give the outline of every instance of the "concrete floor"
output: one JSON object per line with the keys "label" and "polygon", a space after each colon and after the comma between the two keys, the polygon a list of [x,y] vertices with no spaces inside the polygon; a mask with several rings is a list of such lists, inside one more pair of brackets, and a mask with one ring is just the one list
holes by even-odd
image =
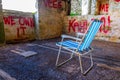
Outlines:
{"label": "concrete floor", "polygon": [[[1,70],[5,72],[7,74],[6,76],[0,71],[0,80],[10,80],[10,78],[12,78],[11,80],[120,80],[120,44],[116,43],[107,42],[103,41],[96,41],[98,40],[93,41],[92,45],[94,49],[93,53],[94,65],[94,66],[90,72],[85,76],[80,73],[78,59],[77,57],[74,57],[71,61],[64,65],[58,68],[56,68],[55,63],[57,55],[58,49],[58,47],[54,44],[59,41],[60,41],[60,38],[56,38],[56,39],[45,40],[41,41],[33,41],[25,43],[9,44],[6,45],[2,47],[0,47],[0,70]],[[34,51],[38,53],[37,55],[34,55],[30,57],[25,58],[25,57],[10,51],[12,50],[19,49],[29,51]],[[84,64],[85,62],[85,67],[89,66],[89,58],[83,58]],[[68,54],[62,53],[61,60],[62,60],[68,57]]]}

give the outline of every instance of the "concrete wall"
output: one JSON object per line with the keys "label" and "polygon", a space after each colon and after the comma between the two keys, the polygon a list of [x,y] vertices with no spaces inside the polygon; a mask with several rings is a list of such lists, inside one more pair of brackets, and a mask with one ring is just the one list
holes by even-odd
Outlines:
{"label": "concrete wall", "polygon": [[3,0],[0,0],[0,44],[1,46],[4,42],[5,44],[5,40],[4,29],[3,19],[2,6],[1,1]]}
{"label": "concrete wall", "polygon": [[30,40],[34,40],[35,38],[35,32],[34,28],[35,28],[33,16],[33,14],[31,13],[21,12],[19,11],[7,10],[2,11],[4,12],[4,16],[3,17],[4,23],[5,37],[7,43],[14,42],[18,42]]}
{"label": "concrete wall", "polygon": [[[38,20],[39,26],[39,31],[38,35],[39,39],[47,39],[57,37],[61,35],[63,33],[61,32],[68,34],[75,34],[77,28],[79,31],[80,32],[85,32],[85,31],[90,23],[93,19],[99,19],[103,21],[103,24],[100,29],[98,35],[97,33],[96,39],[97,39],[114,42],[120,42],[120,35],[117,34],[120,34],[120,29],[119,24],[120,20],[120,0],[78,0],[79,2],[83,2],[81,4],[78,4],[74,1],[76,0],[72,0],[72,7],[71,7],[73,12],[71,13],[77,14],[81,14],[83,15],[71,16],[66,16],[67,11],[66,13],[65,9],[67,5],[68,8],[68,6],[64,1],[66,0],[38,0],[38,12],[39,16]],[[76,6],[81,7],[76,11],[79,11],[74,13]],[[89,11],[88,12],[84,11],[85,9]],[[85,7],[86,5],[86,9]],[[79,12],[81,13],[78,13]]]}
{"label": "concrete wall", "polygon": [[71,0],[71,15],[75,14],[74,15],[76,14],[77,16],[78,14],[81,15],[91,15],[89,14],[94,15],[105,15],[103,14],[107,15],[108,13],[109,4],[109,0]]}
{"label": "concrete wall", "polygon": [[109,15],[113,15],[116,19],[117,16],[120,17],[120,0],[109,0]]}
{"label": "concrete wall", "polygon": [[[102,9],[100,5],[98,9],[100,9],[99,14],[103,14],[101,15],[93,15],[77,16],[66,16],[64,19],[65,26],[64,27],[64,32],[67,34],[73,34],[73,36],[78,28],[79,33],[80,32],[83,32],[84,33],[87,28],[87,27],[93,19],[99,19],[103,21],[103,24],[100,29],[96,37],[96,39],[108,41],[112,42],[116,42],[120,43],[120,24],[119,26],[120,20],[120,0],[109,0],[109,3],[108,0],[105,1],[103,0],[103,2],[101,2],[102,7]],[[108,7],[109,5],[109,9]]]}
{"label": "concrete wall", "polygon": [[[5,30],[5,37],[7,42],[19,42],[25,40],[31,40],[35,39],[35,32],[37,36],[36,37],[41,40],[44,39],[48,39],[58,37],[63,33],[69,34],[73,34],[74,35],[76,31],[77,28],[79,32],[83,32],[84,33],[90,23],[93,19],[99,19],[103,21],[103,24],[100,29],[98,35],[97,33],[96,39],[104,40],[114,42],[120,42],[120,35],[117,34],[120,34],[120,29],[119,25],[120,21],[120,1],[118,0],[92,0],[89,2],[93,2],[88,5],[88,6],[92,6],[87,8],[90,8],[88,13],[84,13],[86,14],[84,16],[78,15],[80,16],[66,16],[68,8],[68,4],[66,1],[68,0],[37,0],[36,7],[37,5],[38,11],[35,16],[37,17],[36,20],[39,21],[35,24],[39,26],[36,27],[36,32],[34,31],[35,27],[34,23],[33,14],[29,13],[25,13],[16,11],[6,11],[5,10],[3,20],[4,18],[4,26],[3,28],[2,19],[1,13],[0,13],[1,23],[2,27],[0,26],[1,30],[0,33],[0,40],[4,42],[4,28]],[[83,0],[85,1],[89,3],[88,0]],[[80,11],[82,15],[81,8],[80,10]],[[96,5],[91,5],[94,3]],[[81,3],[80,6],[81,4],[83,8],[83,6]],[[82,0],[78,0],[81,1],[83,1]],[[3,10],[1,9],[0,9],[1,11]]]}
{"label": "concrete wall", "polygon": [[38,7],[39,21],[39,39],[46,39],[58,37],[62,34],[63,24],[63,19],[65,12],[66,14],[65,9],[65,2],[62,0],[38,0]]}

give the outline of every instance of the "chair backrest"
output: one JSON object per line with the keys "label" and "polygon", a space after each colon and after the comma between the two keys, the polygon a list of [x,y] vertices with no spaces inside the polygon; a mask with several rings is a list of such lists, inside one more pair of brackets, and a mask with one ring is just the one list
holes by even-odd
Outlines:
{"label": "chair backrest", "polygon": [[94,20],[89,27],[89,28],[86,34],[80,47],[79,46],[79,51],[83,51],[89,48],[91,43],[98,31],[102,23],[102,22],[98,20]]}

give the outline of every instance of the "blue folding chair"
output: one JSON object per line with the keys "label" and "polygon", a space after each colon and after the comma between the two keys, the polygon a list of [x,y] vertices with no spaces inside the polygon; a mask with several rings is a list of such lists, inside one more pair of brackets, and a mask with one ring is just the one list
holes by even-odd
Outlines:
{"label": "blue folding chair", "polygon": [[[79,58],[80,69],[82,74],[84,74],[88,73],[93,66],[93,61],[91,51],[93,51],[93,48],[90,47],[91,43],[93,40],[100,27],[102,24],[102,22],[98,20],[95,19],[95,20],[91,22],[90,26],[88,28],[85,33],[77,33],[77,37],[70,36],[66,35],[62,35],[62,39],[61,42],[56,43],[57,46],[59,46],[59,49],[57,58],[56,62],[56,66],[60,66],[67,62],[71,59],[72,59],[74,54],[78,56]],[[58,64],[61,51],[62,47],[63,48],[66,50],[71,52],[71,55],[69,59],[65,60],[65,61]],[[90,58],[91,62],[90,60],[91,64],[90,67],[86,70],[83,71],[82,60],[82,56],[84,56],[90,53]],[[71,39],[72,40],[68,40],[64,41],[65,38]]]}

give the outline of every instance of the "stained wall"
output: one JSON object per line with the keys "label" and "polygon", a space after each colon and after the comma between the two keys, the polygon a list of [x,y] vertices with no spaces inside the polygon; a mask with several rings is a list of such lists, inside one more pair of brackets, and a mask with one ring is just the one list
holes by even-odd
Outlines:
{"label": "stained wall", "polygon": [[107,41],[120,43],[120,25],[119,27],[120,19],[120,7],[119,3],[120,5],[120,0],[105,0],[107,1],[101,0],[96,0],[96,2],[95,2],[97,6],[94,6],[94,12],[91,13],[93,14],[88,14],[83,16],[79,15],[80,16],[76,15],[78,16],[66,16],[64,19],[65,26],[64,27],[64,31],[66,34],[75,35],[75,32],[78,32],[76,31],[84,33],[88,27],[91,21],[95,19],[98,19],[103,21],[103,23],[99,30],[99,32],[97,34],[96,39],[101,40]]}
{"label": "stained wall", "polygon": [[6,42],[10,43],[11,42],[19,42],[23,41],[34,40],[35,38],[35,27],[33,15],[32,13],[23,12],[19,11],[7,10],[3,10],[3,15],[4,13],[3,17],[4,25],[5,36]]}
{"label": "stained wall", "polygon": [[5,38],[4,29],[3,18],[2,7],[2,3],[1,5],[2,1],[3,0],[0,0],[0,45],[4,44],[5,42]]}
{"label": "stained wall", "polygon": [[43,39],[48,39],[58,37],[62,34],[63,26],[64,25],[63,22],[63,17],[65,16],[66,12],[65,7],[67,7],[67,3],[66,5],[65,2],[62,0],[38,0],[37,2],[38,6],[39,22],[38,21],[39,25],[39,33],[38,35],[40,40]]}
{"label": "stained wall", "polygon": [[[36,36],[38,40],[47,39],[58,37],[62,35],[61,34],[65,33],[66,34],[72,34],[74,35],[76,31],[77,30],[84,33],[92,20],[97,19],[99,19],[103,21],[103,24],[100,29],[95,39],[108,41],[115,42],[120,42],[120,35],[118,35],[120,32],[119,22],[120,20],[120,1],[118,0],[90,0],[92,1],[84,0],[84,2],[85,4],[85,1],[90,5],[86,5],[88,6],[92,5],[91,7],[87,7],[89,11],[83,15],[81,15],[83,10],[81,8],[80,10],[80,14],[75,16],[73,16],[67,15],[68,11],[68,2],[65,0],[37,0],[36,6],[37,6],[38,11],[36,16],[37,18],[37,27],[35,27],[34,18],[33,19],[33,14],[16,11],[4,11],[3,22],[4,20],[4,30],[1,31],[5,31],[5,38],[7,42],[13,42],[18,41],[18,42],[26,40],[32,40],[36,39]],[[83,4],[80,4],[81,7],[83,7]],[[81,1],[82,3],[82,0],[78,0]],[[91,4],[95,3],[94,4],[94,5]],[[36,28],[36,33],[35,31]],[[3,39],[4,41],[4,36]]]}

